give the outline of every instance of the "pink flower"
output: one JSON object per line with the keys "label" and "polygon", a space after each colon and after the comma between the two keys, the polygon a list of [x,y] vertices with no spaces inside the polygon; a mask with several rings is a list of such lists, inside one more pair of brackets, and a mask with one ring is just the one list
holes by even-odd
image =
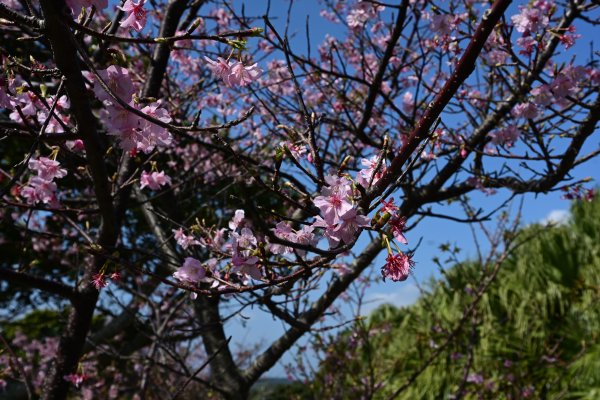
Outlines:
{"label": "pink flower", "polygon": [[245,217],[245,213],[244,210],[236,210],[234,216],[228,225],[230,229],[234,231],[238,229],[242,223]]}
{"label": "pink flower", "polygon": [[447,14],[436,14],[431,17],[430,29],[438,33],[443,35],[447,35],[452,32],[455,27],[454,16]]}
{"label": "pink flower", "polygon": [[174,237],[179,245],[185,250],[190,246],[193,245],[198,245],[201,243],[195,239],[192,235],[185,235],[182,228],[181,228],[177,230],[173,230],[174,236]]}
{"label": "pink flower", "polygon": [[229,62],[221,57],[217,57],[217,60],[215,61],[205,56],[204,59],[208,62],[208,67],[216,77],[220,79],[225,81],[230,74],[231,66]]}
{"label": "pink flower", "polygon": [[233,268],[230,270],[234,273],[239,273],[243,275],[247,278],[249,276],[254,279],[259,280],[262,276],[260,271],[256,263],[260,260],[255,256],[242,255],[241,253],[236,253],[232,258]]}
{"label": "pink flower", "polygon": [[[140,119],[140,139],[137,144],[137,149],[149,154],[156,146],[163,147],[167,147],[171,145],[172,141],[172,137],[167,129],[144,119]],[[145,114],[168,124],[172,119],[167,110],[161,107],[161,102],[155,102],[141,109]]]}
{"label": "pink flower", "polygon": [[517,45],[523,49],[519,51],[520,54],[525,55],[531,55],[536,47],[537,43],[534,37],[530,36],[523,36],[525,37],[518,38],[516,41]]}
{"label": "pink flower", "polygon": [[[286,240],[290,242],[297,242],[297,236],[288,223],[282,221],[277,224],[275,228],[271,229],[274,233],[276,237],[282,239]],[[275,243],[270,245],[271,252],[275,254],[279,254],[292,253],[293,251],[291,247],[278,244]]]}
{"label": "pink flower", "polygon": [[139,0],[136,4],[131,0],[127,0],[122,7],[118,7],[123,11],[129,14],[126,19],[120,22],[120,26],[124,28],[130,28],[135,30],[139,32],[143,29],[146,23],[146,11],[144,7],[145,0]]}
{"label": "pink flower", "polygon": [[182,282],[191,283],[196,283],[201,281],[206,278],[206,271],[199,260],[191,257],[186,257],[183,264],[173,275],[173,277]]}
{"label": "pink flower", "polygon": [[106,276],[105,274],[101,272],[94,275],[92,279],[92,283],[98,291],[99,290],[109,284],[106,280]]}
{"label": "pink flower", "polygon": [[337,242],[342,242],[349,244],[352,242],[360,228],[367,227],[369,226],[370,219],[366,216],[360,214],[353,208],[341,217],[341,222],[334,231],[334,234],[329,236]]}
{"label": "pink flower", "polygon": [[239,86],[243,87],[255,81],[263,71],[255,64],[248,66],[244,66],[244,64],[240,62],[236,62],[232,64],[228,61],[218,56],[216,62],[207,57],[204,57],[208,64],[208,67],[216,77],[222,80],[229,87]]}
{"label": "pink flower", "polygon": [[521,117],[527,119],[533,119],[537,117],[538,113],[537,107],[534,103],[529,102],[523,103],[518,104],[513,108],[512,113],[513,116],[518,118]]}
{"label": "pink flower", "polygon": [[549,85],[544,84],[531,90],[531,93],[534,97],[534,101],[539,105],[545,106],[551,104],[554,98],[554,96],[551,91]]}
{"label": "pink flower", "polygon": [[256,63],[249,66],[245,66],[241,62],[237,62],[231,66],[230,73],[224,81],[229,87],[238,86],[244,87],[255,81],[258,77],[263,71],[259,68]]}
{"label": "pink flower", "polygon": [[352,204],[348,201],[346,196],[342,193],[334,192],[327,196],[317,196],[313,201],[316,206],[320,209],[322,214],[329,225],[333,225],[339,222],[341,217],[353,209]]}
{"label": "pink flower", "polygon": [[40,157],[36,159],[31,159],[28,164],[29,169],[36,171],[39,178],[44,180],[51,181],[56,178],[61,178],[67,175],[67,171],[60,168],[60,163],[54,160],[44,157]]}
{"label": "pink flower", "polygon": [[323,188],[321,192],[321,196],[317,196],[312,202],[320,209],[325,221],[326,221],[327,225],[334,225],[338,223],[341,217],[346,213],[350,211],[353,207],[349,200],[349,195],[351,191],[348,181],[338,177],[328,176],[325,179],[329,186]]}
{"label": "pink flower", "polygon": [[89,378],[90,377],[83,373],[79,374],[75,373],[76,374],[71,374],[64,376],[64,379],[69,382],[75,385],[77,388]]}
{"label": "pink flower", "polygon": [[520,132],[516,126],[512,125],[505,128],[501,129],[490,135],[492,139],[492,143],[496,145],[504,146],[508,147],[512,147],[517,140],[518,140],[520,136]]}
{"label": "pink flower", "polygon": [[574,34],[575,30],[575,26],[570,26],[567,30],[567,32],[562,35],[559,36],[559,38],[560,42],[564,45],[566,49],[568,49],[574,45],[576,39],[578,39],[582,36],[579,34]]}
{"label": "pink flower", "polygon": [[55,193],[57,189],[56,183],[45,180],[39,177],[32,177],[29,181],[27,186],[26,186],[20,190],[20,195],[25,198],[28,204],[33,205],[40,202],[54,206],[58,203]]}
{"label": "pink flower", "polygon": [[[98,74],[116,96],[122,100],[128,103],[130,102],[135,91],[134,86],[127,69],[113,65],[111,65],[105,70],[98,70]],[[101,85],[98,83],[94,85],[93,90],[97,98],[102,101],[114,101]]]}
{"label": "pink flower", "polygon": [[81,152],[85,150],[85,146],[83,141],[81,139],[77,139],[72,141],[68,141],[65,143],[67,147],[71,150],[75,152]]}
{"label": "pink flower", "polygon": [[548,25],[549,21],[548,16],[543,14],[545,12],[541,9],[536,7],[528,8],[520,6],[521,13],[511,17],[511,21],[515,24],[516,31],[526,34],[532,32],[536,32],[538,29],[543,28]]}
{"label": "pink flower", "polygon": [[402,106],[404,111],[409,114],[413,112],[414,108],[414,104],[413,95],[410,91],[406,91],[402,98]]}
{"label": "pink flower", "polygon": [[410,256],[403,253],[394,255],[390,253],[386,259],[386,263],[381,269],[382,276],[384,280],[388,278],[395,282],[399,281],[403,281],[407,279],[411,269],[415,265]]}
{"label": "pink flower", "polygon": [[226,28],[228,27],[230,22],[231,16],[226,10],[222,8],[218,8],[211,11],[210,16],[216,17],[216,21],[220,28]]}
{"label": "pink flower", "polygon": [[140,180],[140,187],[143,189],[148,186],[152,190],[159,190],[162,186],[171,184],[171,179],[169,176],[165,175],[164,171],[148,173],[145,171],[143,171]]}
{"label": "pink flower", "polygon": [[394,239],[403,244],[407,244],[408,242],[404,234],[405,227],[406,223],[406,218],[402,217],[396,217],[391,219],[389,223]]}
{"label": "pink flower", "polygon": [[394,214],[400,209],[394,204],[394,200],[393,198],[388,201],[384,200],[381,201],[382,205],[382,207],[380,210],[381,213],[385,213],[387,212],[393,215]]}
{"label": "pink flower", "polygon": [[112,272],[109,276],[110,279],[116,282],[121,280],[121,275],[119,271]]}
{"label": "pink flower", "polygon": [[[379,156],[375,155],[368,159],[363,158],[361,161],[362,166],[367,168],[361,169],[357,176],[356,181],[362,186],[366,188],[368,187],[376,168],[379,161]],[[372,183],[375,184],[383,175],[386,169],[384,160],[378,168]]]}

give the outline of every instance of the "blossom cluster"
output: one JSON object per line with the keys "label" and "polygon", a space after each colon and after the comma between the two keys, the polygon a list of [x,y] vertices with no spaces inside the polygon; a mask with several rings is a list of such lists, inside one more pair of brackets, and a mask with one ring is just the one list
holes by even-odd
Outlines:
{"label": "blossom cluster", "polygon": [[229,87],[244,87],[255,81],[263,72],[256,63],[248,66],[245,65],[240,61],[231,62],[220,57],[215,61],[205,56],[204,58],[206,61],[208,67],[216,77],[220,79]]}
{"label": "blossom cluster", "polygon": [[169,114],[160,101],[154,102],[142,107],[134,99],[136,88],[127,69],[113,65],[106,69],[98,71],[98,75],[110,90],[108,92],[94,75],[88,74],[89,79],[94,82],[93,90],[96,96],[104,105],[101,115],[101,119],[107,130],[108,135],[115,136],[119,141],[120,148],[134,155],[138,150],[148,154],[157,147],[166,148],[172,144],[172,137],[167,128],[159,125],[119,105],[115,97],[123,101],[140,113],[166,124],[172,120]]}
{"label": "blossom cluster", "polygon": [[313,203],[320,209],[320,214],[311,226],[324,229],[324,235],[328,240],[330,248],[334,248],[342,242],[346,244],[351,244],[360,228],[369,226],[369,219],[367,216],[360,214],[354,202],[354,191],[349,180],[345,177],[330,175],[325,177],[325,181],[328,185],[322,189],[319,196],[315,197]]}
{"label": "blossom cluster", "polygon": [[36,172],[36,176],[31,177],[26,185],[20,189],[20,195],[25,199],[28,204],[33,205],[40,203],[47,204],[54,207],[58,205],[58,200],[56,195],[57,187],[54,180],[62,178],[67,175],[67,171],[60,167],[60,163],[52,159],[45,157],[40,157],[36,159],[31,159],[28,164],[29,169]]}

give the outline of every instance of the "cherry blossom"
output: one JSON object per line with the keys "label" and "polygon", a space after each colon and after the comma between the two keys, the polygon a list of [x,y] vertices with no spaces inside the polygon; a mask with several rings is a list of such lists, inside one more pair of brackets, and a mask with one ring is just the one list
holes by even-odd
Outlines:
{"label": "cherry blossom", "polygon": [[163,186],[171,184],[171,178],[162,171],[158,172],[155,171],[150,173],[143,171],[140,180],[140,188],[143,189],[146,187],[150,188],[152,190],[159,190]]}
{"label": "cherry blossom", "polygon": [[48,181],[38,177],[32,177],[29,181],[27,185],[20,190],[21,196],[26,200],[28,204],[33,205],[41,202],[42,203],[54,206],[58,203],[56,195],[57,186],[54,182]]}
{"label": "cherry blossom", "polygon": [[220,79],[229,87],[237,87],[235,86],[243,87],[257,80],[263,71],[258,66],[256,63],[246,67],[243,63],[238,61],[232,64],[228,61],[220,57],[215,61],[205,56],[204,59],[208,62],[208,67],[216,77]]}
{"label": "cherry blossom", "polygon": [[244,210],[239,209],[235,211],[234,216],[234,217],[230,220],[228,225],[231,230],[235,230],[239,228],[241,225],[245,217],[245,213]]}
{"label": "cherry blossom", "polygon": [[[381,177],[385,171],[385,161],[381,160],[380,156],[375,155],[368,159],[361,159],[361,163],[364,168],[359,171],[356,181],[365,188],[368,188],[370,183],[375,184]],[[380,164],[378,168],[378,163]],[[376,168],[377,172],[375,173]]]}
{"label": "cherry blossom", "polygon": [[388,278],[395,282],[399,281],[403,281],[407,279],[411,270],[415,263],[413,261],[410,256],[404,253],[400,253],[395,255],[390,253],[386,259],[386,263],[381,269],[381,273],[384,280]]}
{"label": "cherry blossom", "polygon": [[144,7],[145,0],[139,0],[137,3],[132,0],[126,0],[122,7],[117,7],[126,13],[129,13],[125,19],[120,22],[120,26],[123,28],[128,28],[133,29],[139,32],[144,28],[147,19],[146,15],[146,11]]}
{"label": "cherry blossom", "polygon": [[[114,95],[126,102],[130,102],[132,97],[135,92],[135,88],[132,81],[128,69],[113,65],[112,65],[104,70],[98,70],[98,76],[103,80]],[[100,84],[96,83],[93,87],[93,90],[97,98],[102,101],[107,101],[114,102],[112,98]]]}
{"label": "cherry blossom", "polygon": [[174,274],[173,272],[173,277],[180,281],[191,284],[200,282],[206,278],[206,271],[201,262],[193,257],[186,257],[181,267],[180,266]]}
{"label": "cherry blossom", "polygon": [[37,175],[40,179],[50,181],[56,178],[57,179],[61,178],[67,175],[66,169],[60,168],[60,163],[54,160],[50,159],[46,157],[38,157],[40,158],[30,160],[28,165],[30,169],[36,171]]}
{"label": "cherry blossom", "polygon": [[549,18],[542,9],[534,6],[530,8],[528,7],[520,6],[520,13],[511,17],[511,21],[514,23],[517,31],[523,33],[537,32],[539,29],[547,26],[549,22]]}
{"label": "cherry blossom", "polygon": [[535,104],[530,102],[525,103],[520,103],[515,106],[512,111],[512,116],[519,118],[532,119],[536,118],[538,114],[538,110]]}
{"label": "cherry blossom", "polygon": [[89,379],[89,376],[83,373],[73,373],[75,374],[71,374],[64,376],[65,381],[67,381],[71,383],[77,387],[78,388],[87,380]]}
{"label": "cherry blossom", "polygon": [[175,240],[176,240],[178,245],[179,245],[185,250],[189,247],[193,245],[200,245],[199,241],[195,239],[193,235],[186,235],[183,230],[184,229],[180,228],[176,230],[173,230]]}
{"label": "cherry blossom", "polygon": [[519,138],[520,136],[520,131],[516,126],[512,125],[505,128],[501,129],[490,135],[492,139],[492,143],[496,145],[504,146],[508,147],[512,147]]}
{"label": "cherry blossom", "polygon": [[109,284],[106,280],[106,276],[104,272],[102,272],[95,274],[92,278],[92,283],[97,290],[99,290],[105,287]]}

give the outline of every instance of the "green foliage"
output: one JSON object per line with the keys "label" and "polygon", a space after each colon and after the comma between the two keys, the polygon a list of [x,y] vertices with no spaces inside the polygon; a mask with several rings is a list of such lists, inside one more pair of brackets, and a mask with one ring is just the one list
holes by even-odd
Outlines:
{"label": "green foliage", "polygon": [[[345,398],[365,396],[377,398],[387,398],[406,382],[411,383],[397,398],[410,399],[430,399],[460,397],[494,399],[542,398],[597,399],[600,395],[600,309],[597,305],[600,296],[600,200],[589,203],[577,203],[573,205],[571,220],[568,224],[550,227],[533,224],[520,232],[520,238],[532,238],[514,252],[501,266],[495,280],[478,302],[473,313],[464,319],[465,312],[476,298],[473,291],[492,267],[470,262],[461,263],[448,270],[443,280],[431,282],[429,291],[412,306],[401,309],[386,305],[373,312],[367,324],[357,324],[353,330],[345,332],[331,343],[313,385],[314,393],[325,393],[327,398]],[[413,377],[436,351],[441,352],[417,377]],[[358,342],[353,349],[347,339],[354,335]]]}

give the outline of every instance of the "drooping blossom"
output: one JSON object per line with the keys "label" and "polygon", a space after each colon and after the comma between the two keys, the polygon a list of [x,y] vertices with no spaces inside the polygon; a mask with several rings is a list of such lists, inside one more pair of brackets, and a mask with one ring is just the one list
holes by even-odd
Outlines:
{"label": "drooping blossom", "polygon": [[565,33],[559,36],[559,38],[560,42],[564,45],[565,49],[568,49],[572,47],[577,39],[578,39],[582,36],[579,34],[575,34],[575,26],[570,26],[566,31]]}
{"label": "drooping blossom", "polygon": [[92,283],[97,290],[99,290],[105,287],[109,284],[106,280],[106,276],[103,271],[99,273],[95,274],[92,278]]}
{"label": "drooping blossom", "polygon": [[133,29],[139,32],[144,28],[147,19],[146,15],[146,11],[144,7],[145,0],[139,0],[137,3],[132,0],[126,0],[122,7],[117,7],[126,13],[130,13],[120,23],[121,28],[128,28]]}
{"label": "drooping blossom", "polygon": [[77,387],[78,389],[88,378],[89,380],[89,376],[83,373],[76,373],[72,374],[66,375],[64,377],[65,381],[67,381],[71,383]]}
{"label": "drooping blossom", "polygon": [[381,269],[382,276],[384,280],[388,278],[395,282],[399,281],[403,281],[407,279],[411,270],[415,263],[410,256],[404,253],[400,253],[395,255],[390,253],[386,259],[386,263]]}
{"label": "drooping blossom", "polygon": [[256,63],[249,66],[245,66],[242,62],[236,62],[231,66],[230,73],[224,81],[227,85],[231,87],[238,86],[243,87],[248,85],[256,80],[263,72]]}
{"label": "drooping blossom", "polygon": [[152,190],[159,190],[162,186],[171,184],[171,178],[162,171],[158,172],[155,171],[150,173],[143,171],[140,180],[140,186],[143,190],[146,186]]}
{"label": "drooping blossom", "polygon": [[231,232],[232,246],[233,253],[232,258],[232,263],[233,267],[231,270],[232,273],[239,273],[246,280],[250,277],[254,279],[261,279],[261,273],[257,265],[259,258],[254,254],[254,250],[256,247],[258,242],[252,231],[248,227],[243,227],[240,232]]}
{"label": "drooping blossom", "polygon": [[225,81],[230,73],[231,66],[229,62],[221,57],[217,57],[217,60],[215,61],[205,56],[204,58],[208,64],[208,67],[215,76],[220,79]]}
{"label": "drooping blossom", "polygon": [[233,87],[238,86],[243,87],[255,81],[263,72],[256,63],[246,67],[243,63],[238,61],[233,64],[226,60],[220,57],[215,61],[207,57],[203,57],[208,62],[208,67],[216,77],[220,79],[229,87]]}

